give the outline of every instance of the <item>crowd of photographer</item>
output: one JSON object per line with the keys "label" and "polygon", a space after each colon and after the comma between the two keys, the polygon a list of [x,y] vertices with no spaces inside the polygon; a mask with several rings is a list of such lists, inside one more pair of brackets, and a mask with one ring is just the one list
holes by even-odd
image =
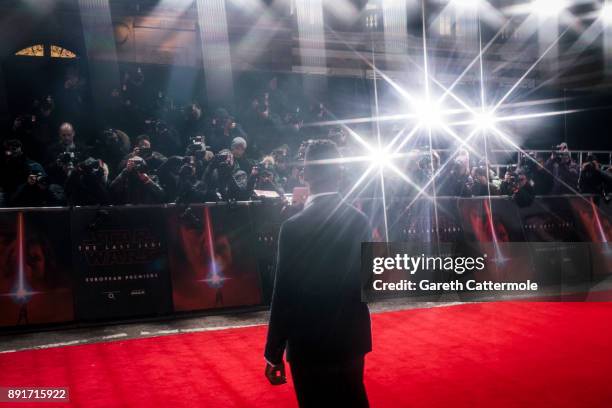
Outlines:
{"label": "crowd of photographer", "polygon": [[432,195],[434,191],[439,196],[464,197],[493,196],[510,196],[520,205],[529,205],[536,196],[558,195],[591,194],[604,197],[612,193],[612,166],[602,166],[594,155],[588,155],[581,166],[573,159],[566,142],[552,148],[550,152],[544,153],[531,152],[522,156],[519,163],[495,169],[483,160],[477,160],[474,165],[467,150],[461,150],[450,159],[442,160],[437,152],[425,150],[410,152],[404,160],[408,165],[403,169],[415,184],[400,183],[395,189],[391,188],[391,195],[410,196],[421,191]]}
{"label": "crowd of photographer", "polygon": [[[11,130],[3,137],[0,164],[0,207],[25,207],[34,206],[190,203],[215,201],[248,200],[260,194],[280,197],[298,187],[304,187],[301,162],[308,139],[329,138],[348,156],[354,155],[346,131],[336,127],[331,129],[302,126],[306,122],[312,123],[330,119],[323,104],[314,104],[307,109],[289,108],[288,96],[279,89],[275,77],[254,95],[240,115],[241,122],[222,107],[209,114],[196,102],[179,108],[162,91],[153,96],[141,70],[124,74],[121,88],[111,90],[103,119],[104,129],[96,129],[85,114],[87,101],[78,85],[84,81],[72,77],[67,79],[62,100],[67,109],[60,109],[53,96],[46,96],[32,105],[31,111],[17,117]],[[442,161],[437,152],[409,152],[400,165],[413,183],[391,182],[388,191],[395,195],[407,196],[434,189],[438,196],[464,196],[507,195],[528,204],[534,195],[587,193],[605,195],[610,189],[610,169],[604,170],[595,157],[588,157],[581,167],[573,160],[566,144],[554,148],[548,156],[536,154],[524,156],[519,165],[509,166],[501,175],[485,163],[474,164],[466,150]],[[360,165],[346,164],[346,186],[363,174]]]}
{"label": "crowd of photographer", "polygon": [[[275,77],[256,93],[241,115],[249,132],[223,107],[208,113],[197,103],[179,106],[161,92],[151,96],[152,84],[146,82],[140,67],[134,72],[125,72],[120,88],[112,89],[104,107],[103,119],[95,121],[82,113],[89,109],[83,80],[74,78],[75,72],[71,71],[60,96],[48,95],[34,102],[30,110],[14,119],[12,129],[2,135],[0,165],[0,207],[33,206],[186,203],[225,200],[249,200],[258,191],[269,191],[281,197],[288,185],[303,185],[288,164],[291,143],[301,143],[300,137],[308,138],[308,131],[300,129],[304,116],[298,117],[299,108],[289,113],[287,98],[278,88]],[[311,119],[324,112],[319,104],[306,111]],[[285,144],[283,135],[292,135]],[[99,123],[103,123],[103,129],[95,128]]]}

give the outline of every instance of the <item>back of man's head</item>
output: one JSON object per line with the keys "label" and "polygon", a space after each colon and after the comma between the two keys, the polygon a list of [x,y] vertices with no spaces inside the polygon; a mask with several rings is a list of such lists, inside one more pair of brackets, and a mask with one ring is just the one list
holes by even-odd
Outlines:
{"label": "back of man's head", "polygon": [[327,192],[338,191],[341,175],[341,171],[342,167],[340,163],[341,155],[335,143],[330,140],[314,140],[308,146],[305,153],[304,168],[304,178],[310,187],[311,193],[316,194],[322,192]]}

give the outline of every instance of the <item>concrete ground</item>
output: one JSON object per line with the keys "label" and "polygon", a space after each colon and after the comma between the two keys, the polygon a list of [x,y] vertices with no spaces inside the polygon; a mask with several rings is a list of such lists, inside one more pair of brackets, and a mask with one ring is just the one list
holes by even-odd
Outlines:
{"label": "concrete ground", "polygon": [[[0,334],[0,353],[6,353],[32,349],[37,349],[118,340],[159,336],[175,334],[244,327],[267,324],[269,314],[267,310],[254,311],[232,311],[220,314],[210,315],[201,315],[175,316],[130,322],[102,324],[88,327],[68,327],[48,329],[43,331],[24,333],[8,333]],[[465,303],[455,294],[448,294],[434,302],[418,301],[408,298],[400,298],[376,301],[369,304],[371,313],[378,313],[390,311],[450,306]],[[602,280],[596,284],[580,284],[573,286],[564,286],[563,292],[570,293],[599,293],[612,290],[612,277]],[[525,293],[513,296],[495,295],[479,298],[483,301],[511,300],[517,296],[526,300],[533,296],[543,300],[542,296],[559,294],[559,288],[546,288],[535,294],[529,294]],[[582,300],[589,301],[589,295]]]}
{"label": "concrete ground", "polygon": [[[92,327],[66,328],[61,328],[37,332],[4,334],[0,335],[0,353],[5,353],[31,349],[41,349],[53,347],[138,338],[159,336],[175,334],[244,327],[267,324],[269,312],[265,310],[263,311],[237,312],[206,316],[174,317],[162,320],[101,325]],[[415,302],[408,299],[391,299],[393,300],[378,301],[370,304],[371,313],[378,313],[387,311],[446,306],[459,303],[457,302]]]}

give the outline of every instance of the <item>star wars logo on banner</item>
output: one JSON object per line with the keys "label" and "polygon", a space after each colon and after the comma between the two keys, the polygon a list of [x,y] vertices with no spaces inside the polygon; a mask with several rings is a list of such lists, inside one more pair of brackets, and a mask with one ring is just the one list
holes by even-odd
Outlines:
{"label": "star wars logo on banner", "polygon": [[8,210],[0,212],[0,327],[58,323],[74,320],[72,281],[72,262],[70,248],[69,211],[65,209],[53,209],[39,210]]}
{"label": "star wars logo on banner", "polygon": [[77,314],[80,320],[143,316],[169,313],[172,309],[171,295],[163,219],[164,208],[144,207],[118,207],[101,210],[97,209],[79,208],[74,210],[72,219],[73,251],[77,276],[77,289],[75,299]]}

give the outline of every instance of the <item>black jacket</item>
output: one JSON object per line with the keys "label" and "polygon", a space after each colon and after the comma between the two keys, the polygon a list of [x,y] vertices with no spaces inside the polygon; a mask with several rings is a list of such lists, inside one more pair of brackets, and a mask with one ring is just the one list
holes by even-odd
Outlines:
{"label": "black jacket", "polygon": [[318,197],[302,211],[283,223],[279,237],[279,247],[275,282],[265,356],[268,361],[275,364],[280,363],[286,345],[288,361],[329,362],[345,360],[364,355],[371,350],[371,335],[369,311],[367,305],[361,301],[360,257],[361,243],[370,241],[371,228],[365,215],[353,207],[343,202],[339,194]]}
{"label": "black jacket", "polygon": [[164,189],[159,185],[156,175],[148,175],[151,181],[147,183],[141,181],[135,171],[131,172],[125,169],[110,183],[109,189],[116,204],[160,204],[164,202]]}

